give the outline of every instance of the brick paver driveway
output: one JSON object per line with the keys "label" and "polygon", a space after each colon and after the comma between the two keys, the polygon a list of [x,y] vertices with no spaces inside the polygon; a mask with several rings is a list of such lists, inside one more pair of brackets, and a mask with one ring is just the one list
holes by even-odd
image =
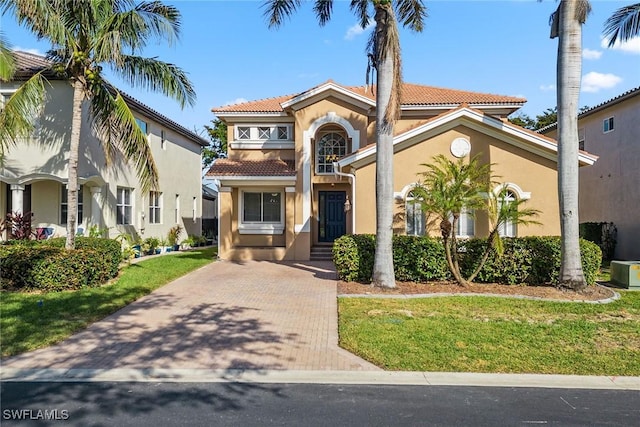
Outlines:
{"label": "brick paver driveway", "polygon": [[292,263],[258,262],[235,263],[223,261],[210,264],[171,283],[71,337],[58,345],[17,356],[3,361],[3,368],[106,369],[123,368],[303,370],[374,370],[378,368],[338,347],[336,286],[335,273],[330,263],[316,262]]}

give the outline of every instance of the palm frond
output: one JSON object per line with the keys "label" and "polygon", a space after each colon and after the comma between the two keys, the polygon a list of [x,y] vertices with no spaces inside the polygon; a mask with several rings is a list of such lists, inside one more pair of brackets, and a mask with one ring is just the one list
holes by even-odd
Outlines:
{"label": "palm frond", "polygon": [[368,0],[351,0],[350,6],[350,10],[353,11],[358,19],[359,25],[363,28],[367,27],[371,21],[368,8],[370,1]]}
{"label": "palm frond", "polygon": [[11,95],[0,112],[0,157],[3,157],[5,150],[16,143],[19,138],[25,138],[30,136],[35,129],[36,123],[42,112],[46,95],[45,84],[47,81],[42,72],[38,72],[18,88],[18,90]]}
{"label": "palm frond", "polygon": [[640,3],[635,4],[623,7],[615,11],[613,15],[606,20],[603,35],[608,41],[608,47],[612,48],[619,39],[621,42],[627,41],[636,36],[640,36]]}
{"label": "palm frond", "polygon": [[151,189],[158,188],[158,171],[153,158],[146,134],[139,127],[131,110],[120,93],[115,90],[115,96],[111,95],[108,89],[104,86],[96,90],[90,105],[92,123],[102,142],[106,152],[112,153],[116,151],[122,152],[124,158],[133,163],[135,169],[141,185],[142,191],[145,192]]}
{"label": "palm frond", "polygon": [[332,11],[333,5],[333,0],[316,0],[313,9],[319,22],[319,26],[324,26],[331,18]]}
{"label": "palm frond", "polygon": [[11,79],[15,72],[15,59],[9,44],[4,34],[5,33],[0,32],[0,81],[7,81]]}
{"label": "palm frond", "polygon": [[165,5],[159,1],[154,1],[150,2],[141,2],[135,9],[144,19],[146,30],[144,34],[160,39],[166,40],[170,46],[179,39],[181,24],[181,15],[177,8],[173,6]]}
{"label": "palm frond", "polygon": [[0,0],[0,7],[4,13],[9,12],[15,16],[18,24],[23,25],[29,29],[39,38],[46,38],[57,44],[63,43],[66,33],[63,21],[57,11],[62,9],[63,0]]}
{"label": "palm frond", "polygon": [[392,7],[390,3],[383,3],[381,2],[376,4],[376,27],[375,31],[376,35],[375,47],[376,51],[376,63],[383,63],[390,54],[393,65],[393,80],[391,90],[391,95],[384,116],[385,123],[393,123],[400,117],[401,107],[402,69],[401,58],[399,34],[396,17]]}
{"label": "palm frond", "polygon": [[399,22],[405,27],[407,27],[417,32],[422,32],[424,25],[424,20],[428,17],[427,10],[422,0],[398,0],[396,3],[396,13],[397,13]]}
{"label": "palm frond", "polygon": [[120,67],[113,67],[113,71],[119,74],[129,83],[133,86],[138,86],[151,91],[160,92],[178,101],[183,109],[185,105],[194,106],[196,97],[195,91],[183,70],[173,64],[166,63],[153,58],[147,58],[125,55],[122,59],[122,63]]}
{"label": "palm frond", "polygon": [[261,6],[264,10],[263,15],[267,19],[269,28],[278,27],[283,24],[285,17],[290,17],[297,9],[301,4],[301,0],[265,0]]}

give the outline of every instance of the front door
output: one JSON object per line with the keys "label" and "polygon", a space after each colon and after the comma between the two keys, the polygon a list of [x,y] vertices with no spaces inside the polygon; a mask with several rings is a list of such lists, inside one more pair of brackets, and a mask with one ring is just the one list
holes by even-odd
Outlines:
{"label": "front door", "polygon": [[346,192],[342,191],[319,191],[319,223],[318,238],[319,242],[332,242],[337,238],[346,234],[346,215],[344,211],[344,206],[346,199]]}

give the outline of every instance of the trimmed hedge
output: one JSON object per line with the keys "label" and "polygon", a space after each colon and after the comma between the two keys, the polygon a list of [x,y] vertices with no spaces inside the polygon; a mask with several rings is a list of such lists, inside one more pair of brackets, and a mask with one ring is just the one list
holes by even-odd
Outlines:
{"label": "trimmed hedge", "polygon": [[0,246],[0,287],[4,289],[30,289],[48,291],[72,290],[84,287],[97,287],[117,275],[121,256],[119,243],[110,239],[88,238],[77,238],[77,250],[67,252],[64,248],[64,238],[36,243],[17,243]]}
{"label": "trimmed hedge", "polygon": [[[539,237],[504,238],[504,254],[499,257],[493,250],[475,281],[484,283],[523,284],[533,285],[558,283],[560,264],[560,237]],[[400,281],[426,282],[432,280],[446,280],[451,278],[446,262],[442,241],[431,237],[398,235],[393,237],[395,277]],[[375,235],[345,235],[335,241],[333,249],[334,262],[340,279],[347,281],[370,282],[372,278],[373,263],[375,247]],[[588,284],[595,284],[601,262],[602,254],[600,248],[594,243],[581,239],[580,244],[584,275]],[[461,242],[461,270],[466,277],[478,266],[486,243],[486,238],[475,238]]]}

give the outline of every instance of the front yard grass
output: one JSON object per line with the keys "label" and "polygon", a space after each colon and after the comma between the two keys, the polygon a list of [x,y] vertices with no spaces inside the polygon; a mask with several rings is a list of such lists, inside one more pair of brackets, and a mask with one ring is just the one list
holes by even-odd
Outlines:
{"label": "front yard grass", "polygon": [[151,257],[147,260],[125,267],[114,281],[102,287],[60,292],[34,293],[0,292],[0,345],[2,357],[6,357],[52,345],[63,340],[79,330],[96,321],[101,319],[173,280],[212,262],[216,248],[204,248],[167,256]]}
{"label": "front yard grass", "polygon": [[621,291],[621,299],[609,304],[564,303],[485,297],[446,297],[402,300],[390,299],[339,298],[339,334],[342,347],[387,370],[447,372],[536,373],[558,374],[640,376],[640,291]]}

